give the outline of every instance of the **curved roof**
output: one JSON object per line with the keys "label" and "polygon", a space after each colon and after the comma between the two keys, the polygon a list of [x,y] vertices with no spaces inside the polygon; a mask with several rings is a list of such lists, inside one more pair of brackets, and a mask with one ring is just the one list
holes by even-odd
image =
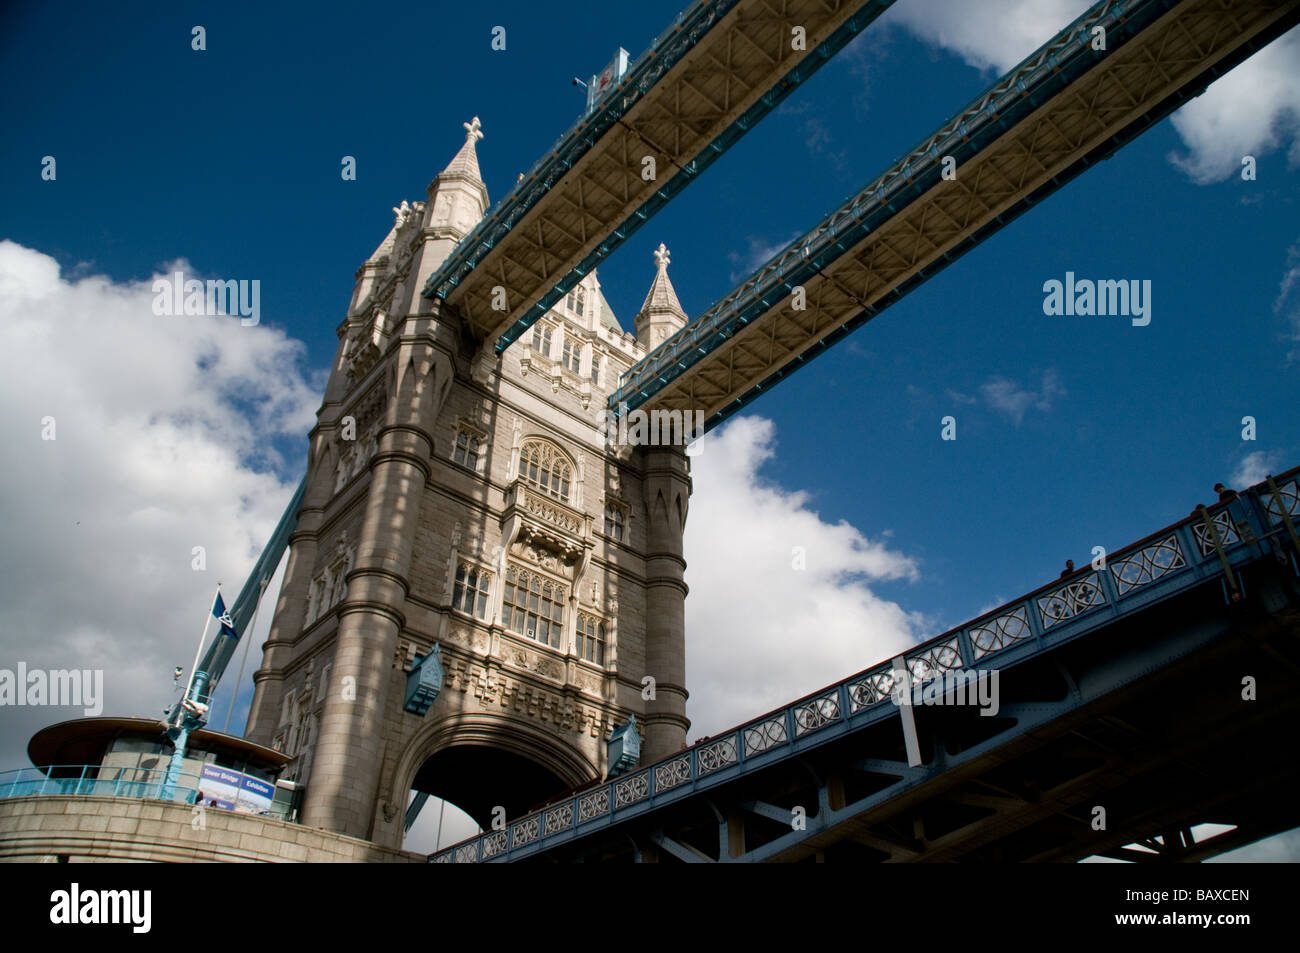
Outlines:
{"label": "curved roof", "polygon": [[[166,727],[162,720],[136,717],[93,717],[66,721],[42,728],[33,735],[28,746],[28,754],[34,766],[40,767],[63,764],[93,764],[101,761],[107,747],[119,734],[136,735],[142,738],[159,740]],[[290,761],[291,757],[281,752],[238,737],[207,729],[201,729],[189,735],[189,747],[240,757],[269,768],[278,769]]]}

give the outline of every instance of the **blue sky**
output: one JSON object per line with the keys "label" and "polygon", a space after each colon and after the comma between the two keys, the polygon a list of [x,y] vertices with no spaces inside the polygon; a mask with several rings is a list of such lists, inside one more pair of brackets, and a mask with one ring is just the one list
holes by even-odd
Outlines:
{"label": "blue sky", "polygon": [[[1067,557],[1083,562],[1095,544],[1115,549],[1213,500],[1212,485],[1300,464],[1300,234],[1299,43],[1294,31],[1193,104],[1066,188],[756,403],[699,459],[687,557],[697,631],[712,631],[726,604],[713,590],[787,570],[705,542],[704,533],[726,532],[724,489],[739,482],[774,508],[767,540],[779,554],[801,544],[823,559],[823,605],[913,638],[936,633],[1053,578]],[[29,4],[0,14],[1,237],[31,252],[19,264],[40,272],[37,254],[57,261],[62,277],[46,280],[71,302],[111,300],[182,259],[202,275],[261,279],[263,325],[245,346],[225,331],[197,331],[174,349],[160,339],[191,331],[111,332],[69,322],[40,329],[53,363],[34,361],[14,327],[3,328],[14,383],[4,396],[34,414],[79,385],[107,432],[132,419],[132,433],[158,448],[157,425],[216,454],[210,495],[182,497],[165,479],[124,475],[120,488],[155,483],[168,541],[220,531],[227,591],[232,596],[303,468],[307,433],[358,267],[389,229],[392,205],[417,199],[462,142],[462,121],[481,117],[480,165],[494,202],[580,113],[584,95],[569,80],[598,71],[621,44],[635,57],[676,15],[681,0],[631,4],[179,3],[117,7]],[[797,234],[810,227],[1087,6],[1075,0],[991,0],[985,5],[903,0],[622,247],[599,271],[605,294],[628,328],[654,273],[651,252],[662,240],[672,250],[671,276],[686,311],[696,315]],[[70,645],[143,639],[162,656],[193,640],[138,614],[150,592],[211,592],[188,568],[188,545],[146,555],[151,529],[120,550],[149,580],[118,567],[105,575],[137,606],[97,633],[88,617],[59,617],[46,603],[11,611],[3,640],[22,653],[32,627],[55,626]],[[1152,281],[1152,324],[1141,329],[1118,317],[1045,317],[1042,284],[1065,275]],[[50,496],[75,464],[72,456],[10,475],[5,510],[26,510],[51,566],[68,567],[67,545],[41,517],[85,501]],[[744,676],[767,681],[744,704],[778,703],[885,657],[883,640],[831,646],[800,681],[774,666]],[[223,356],[225,375],[153,380],[152,370],[210,352]],[[691,646],[698,695],[729,683],[707,647]],[[85,444],[89,470],[117,467],[122,443]],[[752,709],[692,711],[701,732],[723,728]],[[86,365],[56,357],[104,334]],[[1256,182],[1235,174],[1245,153],[1258,157]],[[958,417],[958,441],[940,441],[940,418]],[[17,729],[5,732],[6,766],[22,751]],[[123,683],[145,677],[115,648]],[[339,178],[341,156],[357,157],[357,181]],[[207,28],[207,50],[190,50],[192,25]],[[76,581],[94,587],[95,558],[86,557]],[[1258,440],[1241,440],[1242,416],[1257,417]],[[57,181],[41,181],[42,156],[57,158]],[[507,27],[507,50],[489,49],[494,25]],[[138,389],[118,398],[112,367]],[[745,632],[727,633],[731,655]],[[10,541],[5,566],[21,561]]]}

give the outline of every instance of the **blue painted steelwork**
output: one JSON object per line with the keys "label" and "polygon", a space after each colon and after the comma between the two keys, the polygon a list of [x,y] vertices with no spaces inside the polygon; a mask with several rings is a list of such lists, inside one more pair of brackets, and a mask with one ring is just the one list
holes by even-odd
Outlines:
{"label": "blue painted steelwork", "polygon": [[298,512],[305,494],[306,480],[304,476],[234,603],[230,612],[235,634],[234,638],[219,634],[200,663],[199,671],[206,674],[209,682],[207,696],[193,696],[206,703],[216,687],[261,599],[264,590],[275,573],[297,524]]}
{"label": "blue painted steelwork", "polygon": [[495,349],[500,354],[549,310],[563,298],[567,291],[681,192],[688,185],[849,42],[891,6],[895,0],[872,0],[812,50],[775,85],[692,160],[678,167],[679,171],[673,176],[630,216],[621,223],[581,262],[559,281],[551,291],[541,297],[498,338]]}
{"label": "blue painted steelwork", "polygon": [[[1112,553],[1103,569],[1084,568],[925,642],[903,654],[911,676],[920,683],[946,672],[970,671],[993,656],[1003,671],[1108,627],[1140,611],[1220,579],[1248,564],[1289,553],[1291,572],[1300,577],[1297,553],[1288,550],[1287,520],[1300,519],[1300,471],[1300,466],[1276,478],[1276,494],[1266,482]],[[454,863],[521,859],[695,795],[894,717],[892,663],[887,661],[639,771],[584,790],[510,824],[506,830],[477,836],[431,856],[429,862]],[[856,813],[954,766],[976,757],[1089,701],[1076,693],[1061,702],[1003,707],[1001,714],[1020,722],[1014,730],[919,768],[891,762],[875,767],[902,780],[853,806]],[[1137,659],[1134,678],[1194,649],[1218,633],[1198,630],[1169,637],[1178,642],[1157,650],[1162,656]],[[807,827],[745,856],[749,861],[772,854],[842,818],[826,810]]]}
{"label": "blue painted steelwork", "polygon": [[[106,796],[143,799],[163,799],[194,805],[200,780],[196,775],[181,774],[171,784],[171,794],[167,793],[168,783],[157,770],[97,765],[54,765],[0,772],[0,799],[28,796]],[[138,776],[159,778],[155,780],[138,780]]]}
{"label": "blue painted steelwork", "polygon": [[423,717],[439,694],[443,685],[444,671],[440,658],[440,645],[435,642],[430,653],[417,660],[407,677],[404,699],[403,710]]}
{"label": "blue painted steelwork", "polygon": [[[906,206],[941,181],[942,157],[952,155],[960,166],[1099,62],[1091,47],[1090,29],[1098,24],[1106,28],[1108,44],[1117,48],[1176,4],[1179,0],[1101,0],[807,233],[791,242],[783,251],[623,375],[619,389],[609,397],[609,407],[617,414],[621,405],[635,410],[689,367],[844,254]],[[706,429],[721,421],[709,418]]]}
{"label": "blue painted steelwork", "polygon": [[[479,224],[465,237],[451,257],[428,279],[422,295],[444,299],[459,284],[550,188],[672,68],[739,0],[702,0],[678,17],[678,24],[660,36],[634,64],[619,89],[626,89],[626,94],[610,100],[590,116],[578,121]],[[653,195],[617,227],[585,258],[557,282],[499,337],[494,349],[500,354],[611,253],[850,41],[890,7],[896,0],[869,0],[838,29],[803,56],[797,64],[689,162],[683,164]]]}
{"label": "blue painted steelwork", "polygon": [[404,830],[408,832],[412,827],[424,805],[430,796],[427,792],[419,791],[415,795],[405,814],[404,821]]}
{"label": "blue painted steelwork", "polygon": [[[940,182],[943,156],[951,155],[962,165],[1100,62],[1090,45],[1092,28],[1104,25],[1111,52],[1136,36],[1182,0],[1101,0],[804,236],[795,240],[771,261],[623,375],[619,389],[608,400],[615,414],[644,405],[653,395],[775,305]],[[793,373],[1097,162],[1109,156],[1199,92],[1211,82],[1262,46],[1251,42],[1191,83],[1036,191],[1027,196],[876,302],[705,420],[705,430],[711,430],[782,379]]]}
{"label": "blue painted steelwork", "polygon": [[607,762],[610,766],[608,772],[611,777],[623,774],[634,767],[640,758],[641,744],[641,737],[637,728],[634,715],[630,715],[628,722],[615,728],[607,744]]}

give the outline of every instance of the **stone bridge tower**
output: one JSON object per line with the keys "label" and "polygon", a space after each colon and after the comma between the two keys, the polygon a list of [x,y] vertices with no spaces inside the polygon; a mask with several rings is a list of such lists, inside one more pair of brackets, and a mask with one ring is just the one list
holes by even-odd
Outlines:
{"label": "stone bridge tower", "polygon": [[[475,150],[482,133],[475,118],[455,159],[429,184],[426,202],[401,203],[389,234],[360,269],[309,450],[307,488],[256,686],[246,735],[296,757],[288,773],[306,786],[302,822],[394,846],[401,844],[406,797],[412,788],[453,802],[487,827],[498,804],[513,817],[546,797],[606,774],[606,738],[633,713],[644,732],[643,763],[659,759],[685,744],[683,529],[691,486],[688,459],[680,448],[622,448],[606,444],[606,399],[626,370],[663,336],[687,320],[668,279],[664,248],[634,336],[621,329],[593,272],[497,361],[488,342],[476,341],[451,308],[420,296],[425,282],[489,207]],[[446,675],[440,695],[423,717],[402,710],[407,671],[437,643]],[[654,699],[643,698],[646,675],[654,679]]]}

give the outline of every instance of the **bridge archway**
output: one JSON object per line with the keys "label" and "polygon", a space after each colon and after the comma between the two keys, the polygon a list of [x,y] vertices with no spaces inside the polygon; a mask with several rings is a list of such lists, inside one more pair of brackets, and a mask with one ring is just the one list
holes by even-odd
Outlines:
{"label": "bridge archway", "polygon": [[493,807],[503,806],[510,820],[552,796],[600,777],[595,766],[556,738],[504,716],[450,714],[428,725],[409,743],[398,765],[390,802],[406,805],[411,791],[423,792],[460,808],[483,829],[491,828]]}

